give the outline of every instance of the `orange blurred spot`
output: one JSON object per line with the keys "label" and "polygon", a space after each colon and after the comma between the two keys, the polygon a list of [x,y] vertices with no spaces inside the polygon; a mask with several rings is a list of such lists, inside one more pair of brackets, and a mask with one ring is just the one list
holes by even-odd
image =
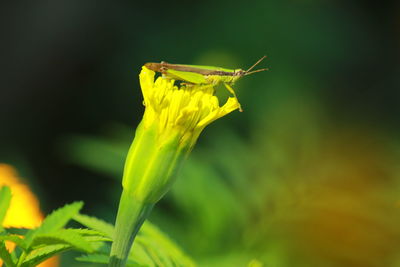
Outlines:
{"label": "orange blurred spot", "polygon": [[[44,218],[43,214],[40,210],[39,201],[26,184],[22,183],[18,177],[16,170],[11,166],[4,164],[0,164],[0,187],[5,186],[9,186],[12,193],[12,197],[10,205],[3,223],[3,227],[30,228],[39,227]],[[59,262],[58,257],[54,257],[37,266],[42,267],[54,267],[59,266]],[[6,243],[8,249],[11,250],[16,246],[10,242]],[[2,262],[0,259],[0,266],[2,266]]]}
{"label": "orange blurred spot", "polygon": [[[293,147],[288,147],[289,155],[285,164],[285,172],[277,173],[284,188],[271,198],[267,198],[270,203],[275,203],[279,211],[274,219],[270,232],[276,233],[277,239],[284,244],[288,258],[294,262],[303,261],[303,264],[288,266],[331,266],[372,267],[391,266],[399,260],[400,236],[399,225],[400,219],[398,195],[397,176],[396,168],[392,168],[389,163],[394,162],[389,151],[378,137],[369,136],[367,132],[346,130],[342,133],[338,131],[331,134],[324,134],[323,140],[315,140],[316,144],[313,148],[304,147],[297,155]],[[265,212],[269,217],[270,211]],[[277,206],[281,203],[285,205]]]}

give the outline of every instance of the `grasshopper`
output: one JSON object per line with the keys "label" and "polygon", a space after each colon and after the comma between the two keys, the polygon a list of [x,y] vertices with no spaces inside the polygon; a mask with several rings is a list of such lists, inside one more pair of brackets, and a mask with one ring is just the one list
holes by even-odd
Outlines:
{"label": "grasshopper", "polygon": [[232,95],[236,97],[235,92],[231,86],[239,79],[244,76],[259,72],[268,70],[267,68],[255,70],[252,69],[267,57],[263,56],[247,70],[239,69],[228,69],[219,67],[195,65],[171,64],[166,62],[156,63],[146,63],[144,66],[151,70],[162,73],[165,77],[182,81],[189,84],[204,85],[211,85],[215,86],[221,83],[223,83],[226,88]]}

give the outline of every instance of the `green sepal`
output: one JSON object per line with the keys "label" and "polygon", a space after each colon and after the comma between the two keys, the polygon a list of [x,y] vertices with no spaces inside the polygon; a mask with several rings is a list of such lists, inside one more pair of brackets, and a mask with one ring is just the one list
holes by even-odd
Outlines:
{"label": "green sepal", "polygon": [[159,128],[157,123],[147,126],[142,122],[137,128],[135,137],[128,153],[125,165],[122,184],[124,189],[139,202],[146,203],[156,203],[170,188],[176,175],[175,175],[182,163],[189,148],[189,144],[182,143],[181,137],[178,132],[172,132],[168,134],[164,133],[159,133]]}

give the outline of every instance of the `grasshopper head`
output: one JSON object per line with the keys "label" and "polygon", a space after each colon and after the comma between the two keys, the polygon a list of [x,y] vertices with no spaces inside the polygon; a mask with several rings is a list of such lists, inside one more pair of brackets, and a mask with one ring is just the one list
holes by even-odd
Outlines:
{"label": "grasshopper head", "polygon": [[232,73],[231,75],[227,76],[224,78],[224,82],[228,83],[233,84],[238,80],[245,75],[246,75],[246,71],[241,69],[235,69]]}
{"label": "grasshopper head", "polygon": [[235,69],[233,75],[235,77],[239,77],[239,78],[245,75],[246,75],[247,71],[240,69]]}
{"label": "grasshopper head", "polygon": [[162,68],[162,64],[158,63],[154,63],[150,62],[148,64],[147,62],[144,66],[149,69],[156,72],[162,72],[163,66]]}

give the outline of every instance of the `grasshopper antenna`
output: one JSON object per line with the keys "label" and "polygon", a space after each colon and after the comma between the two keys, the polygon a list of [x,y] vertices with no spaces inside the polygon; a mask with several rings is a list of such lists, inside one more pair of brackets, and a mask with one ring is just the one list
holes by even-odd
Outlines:
{"label": "grasshopper antenna", "polygon": [[245,71],[247,72],[244,74],[244,76],[259,72],[266,71],[270,70],[268,69],[270,68],[262,68],[264,69],[260,69],[249,72]]}
{"label": "grasshopper antenna", "polygon": [[[261,58],[247,70],[246,71],[246,75],[256,66],[263,60],[268,56],[266,56],[265,55]],[[265,70],[267,69],[262,69]],[[255,72],[250,72],[253,73]]]}

